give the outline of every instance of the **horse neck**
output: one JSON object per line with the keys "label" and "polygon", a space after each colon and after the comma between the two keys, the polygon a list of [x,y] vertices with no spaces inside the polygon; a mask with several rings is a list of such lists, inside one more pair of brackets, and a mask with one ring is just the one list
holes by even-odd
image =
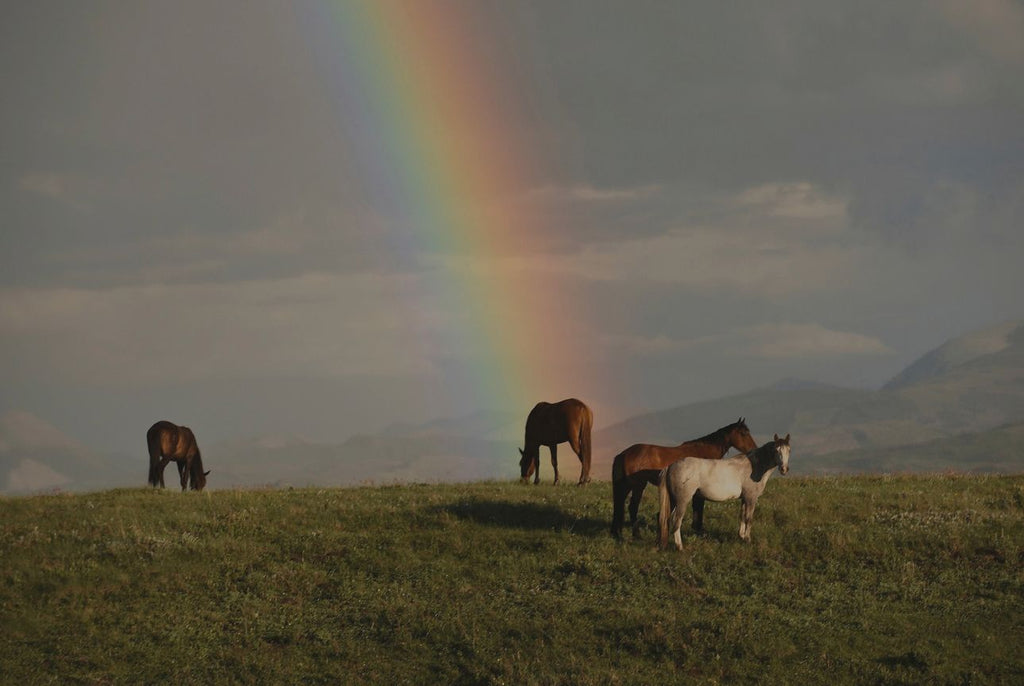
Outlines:
{"label": "horse neck", "polygon": [[[727,437],[727,432],[721,429],[702,438],[681,444],[678,448],[684,448],[700,446],[705,448],[708,452],[708,456],[720,458],[728,451],[731,445]],[[710,455],[711,450],[716,450],[718,455]]]}
{"label": "horse neck", "polygon": [[777,465],[773,459],[775,442],[771,441],[748,453],[747,456],[751,463],[752,470],[751,477],[753,481],[758,482],[770,475],[772,471]]}

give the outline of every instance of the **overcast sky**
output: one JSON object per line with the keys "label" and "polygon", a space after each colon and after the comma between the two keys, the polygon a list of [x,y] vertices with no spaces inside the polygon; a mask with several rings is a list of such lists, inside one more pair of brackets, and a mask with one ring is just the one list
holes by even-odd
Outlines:
{"label": "overcast sky", "polygon": [[743,391],[789,377],[875,388],[923,353],[955,335],[1024,315],[1024,5],[1016,0],[734,3],[600,2],[441,2],[437,21],[457,15],[476,33],[472,46],[503,80],[489,86],[512,111],[499,134],[534,163],[503,192],[537,216],[545,232],[504,255],[421,255],[400,237],[418,231],[365,189],[370,174],[356,154],[362,134],[335,102],[343,72],[324,67],[332,46],[316,38],[337,28],[315,26],[324,2],[29,2],[4,2],[0,29],[0,412],[29,411],[99,450],[136,451],[150,422],[163,418],[191,425],[209,439],[286,433],[339,442],[355,432],[469,413],[479,401],[470,372],[437,345],[413,345],[409,320],[452,322],[456,303],[416,297],[463,259],[482,272],[514,269],[518,279],[552,280],[580,310],[547,335],[581,348],[580,382],[535,389],[537,394],[579,395],[594,406],[600,426],[638,412]]}

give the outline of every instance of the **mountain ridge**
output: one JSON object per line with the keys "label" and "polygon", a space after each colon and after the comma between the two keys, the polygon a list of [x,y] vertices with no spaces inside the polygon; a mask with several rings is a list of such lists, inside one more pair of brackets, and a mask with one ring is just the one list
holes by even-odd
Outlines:
{"label": "mountain ridge", "polygon": [[[828,454],[860,450],[878,450],[917,445],[962,434],[977,433],[1024,419],[1024,323],[1015,320],[953,338],[914,361],[878,391],[834,388],[788,390],[786,383],[714,400],[691,403],[628,419],[599,431],[601,444],[624,446],[637,442],[675,444],[701,435],[735,420],[735,416],[745,416],[756,440],[761,443],[774,433],[792,433],[796,439],[794,453],[812,461]],[[604,449],[597,462],[608,469],[614,454]],[[1024,453],[1017,468],[1024,468]]]}
{"label": "mountain ridge", "polygon": [[1019,344],[1024,328],[1021,321],[1008,321],[991,327],[971,332],[949,340],[938,347],[926,353],[905,368],[884,385],[882,390],[893,390],[915,384],[927,379],[940,376],[962,366]]}
{"label": "mountain ridge", "polygon": [[[978,437],[1024,420],[1024,322],[1014,321],[982,329],[949,340],[915,360],[878,390],[847,388],[789,377],[767,387],[635,415],[595,430],[592,477],[608,480],[613,456],[635,442],[673,445],[704,435],[743,416],[759,444],[775,433],[794,435],[794,473],[850,468],[856,471],[896,469],[901,458],[918,469],[929,462],[911,454],[962,437],[971,451],[986,443]],[[395,423],[379,433],[354,435],[339,443],[314,443],[290,434],[231,440],[202,447],[207,467],[213,470],[210,487],[338,485],[408,481],[462,481],[516,478],[526,410],[521,413],[485,411],[418,424]],[[0,416],[0,491],[20,493],[56,488],[76,490],[143,483],[144,458],[97,454],[29,412]],[[998,464],[975,454],[973,463],[1004,471],[1024,470],[1024,453],[1011,446],[998,452]],[[562,481],[575,481],[580,463],[564,443],[558,451]],[[553,477],[546,448],[541,451],[541,479],[547,482]],[[957,463],[949,453],[934,468],[955,470]]]}

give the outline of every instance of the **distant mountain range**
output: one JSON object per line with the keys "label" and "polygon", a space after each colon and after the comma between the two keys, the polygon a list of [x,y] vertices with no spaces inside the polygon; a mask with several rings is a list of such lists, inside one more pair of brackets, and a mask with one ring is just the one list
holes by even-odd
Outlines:
{"label": "distant mountain range", "polygon": [[[793,434],[793,473],[802,474],[870,471],[956,471],[1024,472],[1024,322],[1011,322],[953,339],[916,360],[879,390],[846,389],[794,378],[745,393],[639,415],[594,432],[594,479],[609,479],[612,457],[633,442],[672,445],[702,435],[744,416],[759,444],[776,432]],[[418,425],[399,423],[376,435],[357,435],[340,444],[317,444],[293,437],[266,437],[202,446],[211,487],[295,486],[432,481],[469,481],[518,477],[518,449],[521,445],[525,412],[485,412]],[[52,489],[80,490],[145,484],[145,468],[139,457],[101,456],[63,435],[57,428],[25,412],[0,416],[0,491],[18,493]],[[566,444],[559,448],[560,470],[566,483],[575,483],[581,465]],[[546,449],[542,449],[542,478],[549,481],[552,475]]]}
{"label": "distant mountain range", "polygon": [[[920,470],[925,465],[914,455],[917,450],[936,455],[934,470],[959,469],[963,458],[934,449],[956,436],[962,449],[987,450],[992,444],[983,440],[970,440],[966,437],[1024,423],[1024,322],[1011,322],[953,339],[915,361],[879,390],[853,390],[787,381],[780,385],[638,416],[599,431],[594,444],[601,446],[599,471],[608,469],[617,450],[636,442],[675,444],[707,433],[743,415],[758,443],[768,440],[774,432],[793,434],[793,473],[816,473],[834,471],[900,471]],[[1024,471],[1024,446],[1007,445],[1001,450],[998,471]],[[974,462],[984,456],[971,454]]]}
{"label": "distant mountain range", "polygon": [[8,412],[0,417],[0,492],[9,493],[36,492],[46,490],[89,490],[138,483],[138,474],[145,483],[145,473],[131,474],[124,469],[129,466],[116,458],[111,458],[98,454],[63,434],[58,428],[27,412]]}

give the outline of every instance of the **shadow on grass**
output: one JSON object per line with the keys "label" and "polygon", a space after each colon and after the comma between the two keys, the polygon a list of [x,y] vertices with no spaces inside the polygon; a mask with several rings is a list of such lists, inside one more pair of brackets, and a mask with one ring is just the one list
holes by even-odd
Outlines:
{"label": "shadow on grass", "polygon": [[587,517],[577,517],[553,505],[522,502],[480,500],[441,506],[438,510],[463,520],[485,525],[513,529],[547,531],[568,531],[572,533],[590,537],[607,533],[610,522]]}
{"label": "shadow on grass", "polygon": [[922,673],[927,672],[929,665],[926,659],[914,650],[903,654],[885,657],[875,660],[879,663],[891,669],[898,670],[902,669]]}

